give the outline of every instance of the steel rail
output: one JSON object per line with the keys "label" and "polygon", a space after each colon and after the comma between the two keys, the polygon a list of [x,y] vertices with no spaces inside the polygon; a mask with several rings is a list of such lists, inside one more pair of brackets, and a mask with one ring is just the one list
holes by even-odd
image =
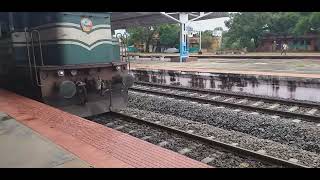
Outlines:
{"label": "steel rail", "polygon": [[177,86],[160,84],[155,83],[145,82],[140,81],[138,82],[134,82],[135,84],[142,85],[154,86],[158,87],[171,88],[182,90],[186,90],[191,91],[204,93],[215,94],[230,96],[232,96],[242,98],[258,99],[263,100],[267,102],[277,102],[285,104],[291,104],[289,105],[295,104],[300,106],[309,107],[315,107],[320,108],[320,103],[312,102],[303,102],[287,99],[280,99],[272,97],[265,97],[257,95],[242,94],[238,94],[227,92],[204,89],[201,89],[186,87]]}
{"label": "steel rail", "polygon": [[203,136],[197,135],[190,133],[177,129],[164,125],[159,124],[149,121],[145,120],[125,114],[120,111],[121,112],[112,112],[110,113],[121,117],[122,117],[151,126],[161,129],[193,139],[218,147],[233,153],[237,153],[244,156],[249,157],[247,156],[252,157],[262,161],[266,163],[272,163],[274,164],[292,168],[310,168],[310,167],[296,163],[285,160],[271,156],[264,154],[258,153],[254,151],[239,147],[219,141],[208,138]]}
{"label": "steel rail", "polygon": [[290,118],[299,118],[303,120],[318,123],[320,122],[320,117],[318,116],[311,115],[307,114],[303,114],[292,112],[278,110],[259,107],[234,103],[221,101],[216,100],[212,99],[207,99],[199,97],[192,97],[184,95],[179,94],[175,94],[168,92],[161,92],[153,90],[147,89],[142,89],[134,87],[131,87],[130,90],[137,91],[137,92],[150,93],[158,95],[163,95],[177,98],[182,99],[190,100],[200,102],[212,104],[223,105],[231,107],[240,108],[254,111],[258,111],[264,113],[275,114]]}

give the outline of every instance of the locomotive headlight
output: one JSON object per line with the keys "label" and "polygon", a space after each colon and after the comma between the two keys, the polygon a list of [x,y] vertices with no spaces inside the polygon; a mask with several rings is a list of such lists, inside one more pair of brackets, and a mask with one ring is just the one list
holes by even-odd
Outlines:
{"label": "locomotive headlight", "polygon": [[61,77],[64,76],[64,70],[59,70],[57,71],[58,75],[59,76]]}
{"label": "locomotive headlight", "polygon": [[77,75],[77,70],[71,70],[71,75],[73,76]]}

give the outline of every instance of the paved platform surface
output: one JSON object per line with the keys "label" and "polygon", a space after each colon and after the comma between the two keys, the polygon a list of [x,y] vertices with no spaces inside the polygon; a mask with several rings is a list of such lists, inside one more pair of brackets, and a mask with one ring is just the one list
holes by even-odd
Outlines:
{"label": "paved platform surface", "polygon": [[79,168],[88,168],[91,166],[89,164],[83,161],[71,153],[58,146],[47,139],[43,137],[31,129],[22,124],[18,122],[14,119],[1,112],[0,113],[0,168],[66,168],[70,167]]}
{"label": "paved platform surface", "polygon": [[[272,58],[276,57],[285,58],[294,58],[296,57],[297,59],[302,58],[306,58],[310,57],[318,59],[320,58],[320,52],[304,52],[306,53],[300,52],[290,52],[285,55],[281,55],[281,53],[279,52],[259,52],[255,53],[251,52],[250,53],[242,54],[224,54],[218,55],[214,53],[204,53],[200,55],[201,54],[196,53],[192,53],[188,54],[191,56],[204,57],[210,56],[215,58],[224,57],[237,57],[241,58],[241,57],[245,58],[245,57],[249,58],[253,57],[258,58]],[[129,53],[129,55],[134,56],[140,56],[144,57],[151,56],[179,56],[179,53]]]}
{"label": "paved platform surface", "polygon": [[160,69],[167,70],[190,71],[219,73],[249,74],[256,75],[287,76],[288,77],[317,78],[320,78],[320,60],[310,59],[202,59],[195,62],[180,63],[178,62],[171,62],[155,61],[145,60],[131,61],[131,69]]}
{"label": "paved platform surface", "polygon": [[[50,141],[76,156],[94,167],[105,167],[122,168],[143,167],[152,168],[159,167],[170,168],[177,167],[184,168],[188,167],[199,168],[211,167],[201,162],[196,161],[174,152],[160,147],[123,133],[68,113],[33,100],[26,98],[0,88],[0,112],[4,112],[22,124],[28,127]],[[11,156],[17,156],[13,152]]]}

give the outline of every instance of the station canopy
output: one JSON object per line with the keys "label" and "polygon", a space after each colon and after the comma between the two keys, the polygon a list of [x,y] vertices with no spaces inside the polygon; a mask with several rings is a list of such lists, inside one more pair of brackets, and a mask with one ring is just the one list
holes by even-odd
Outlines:
{"label": "station canopy", "polygon": [[[111,26],[113,30],[121,29],[125,29],[129,27],[142,26],[147,26],[168,23],[176,23],[178,22],[173,19],[179,19],[179,13],[181,12],[112,12],[111,17]],[[226,12],[186,12],[184,13],[188,13],[189,19],[189,20],[193,19],[197,19],[195,21],[224,17],[228,17],[228,13]],[[173,18],[171,18],[167,16],[171,16]]]}

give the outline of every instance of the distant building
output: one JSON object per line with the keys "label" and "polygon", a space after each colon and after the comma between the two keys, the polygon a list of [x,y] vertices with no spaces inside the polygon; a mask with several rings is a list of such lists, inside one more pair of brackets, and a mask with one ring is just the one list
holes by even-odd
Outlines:
{"label": "distant building", "polygon": [[320,49],[320,35],[312,34],[307,34],[309,35],[297,36],[298,37],[292,36],[282,36],[268,35],[262,38],[261,42],[258,48],[256,49],[259,51],[268,52],[272,52],[281,50],[281,46],[283,43],[287,43],[289,47],[289,51],[319,51]]}
{"label": "distant building", "polygon": [[217,51],[221,46],[221,36],[213,36],[212,41],[211,48],[213,51]]}
{"label": "distant building", "polygon": [[[189,51],[191,52],[195,51],[197,52],[199,47],[200,39],[198,35],[199,34],[194,34],[193,36],[188,38],[189,42]],[[207,49],[203,49],[201,50],[205,52],[208,51],[216,51],[220,48],[221,44],[221,36],[212,36],[212,41],[210,47]]]}
{"label": "distant building", "polygon": [[189,43],[189,47],[198,47],[200,42],[200,39],[198,35],[197,34],[193,34],[193,35],[188,37]]}

